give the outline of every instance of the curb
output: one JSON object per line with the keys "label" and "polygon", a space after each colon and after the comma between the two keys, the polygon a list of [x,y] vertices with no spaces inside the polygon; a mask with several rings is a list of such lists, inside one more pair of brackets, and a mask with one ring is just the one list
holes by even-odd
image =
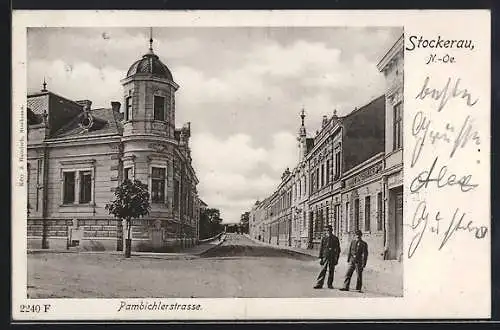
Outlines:
{"label": "curb", "polygon": [[[131,251],[131,257],[149,258],[158,259],[178,260],[187,259],[193,259],[197,258],[202,254],[217,247],[222,244],[225,240],[225,235],[218,243],[213,245],[202,251],[197,253],[181,252],[169,253],[141,252]],[[88,251],[66,250],[42,249],[27,249],[27,254],[41,254],[50,253],[73,254],[82,254],[105,255],[123,255],[123,251],[110,251],[112,250],[104,251]]]}

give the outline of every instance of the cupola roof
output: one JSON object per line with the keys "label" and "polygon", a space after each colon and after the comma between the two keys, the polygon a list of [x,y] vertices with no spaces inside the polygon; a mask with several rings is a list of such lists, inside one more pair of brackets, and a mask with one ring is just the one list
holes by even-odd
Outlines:
{"label": "cupola roof", "polygon": [[137,75],[151,75],[171,81],[173,81],[173,78],[171,72],[168,68],[159,58],[153,51],[152,44],[153,42],[152,35],[149,41],[150,45],[148,53],[142,56],[142,58],[134,62],[130,67],[127,72],[126,78],[128,78]]}

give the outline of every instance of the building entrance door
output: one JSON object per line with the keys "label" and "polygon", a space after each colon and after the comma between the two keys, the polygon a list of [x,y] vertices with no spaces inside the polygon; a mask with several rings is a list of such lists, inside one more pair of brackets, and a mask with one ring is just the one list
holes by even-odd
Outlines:
{"label": "building entrance door", "polygon": [[403,249],[403,191],[402,186],[395,191],[395,208],[394,212],[395,216],[395,242],[396,258],[399,259],[402,257]]}
{"label": "building entrance door", "polygon": [[155,250],[160,250],[163,246],[163,231],[160,220],[157,220],[151,230],[151,241],[152,249]]}
{"label": "building entrance door", "polygon": [[154,228],[151,233],[152,247],[154,250],[158,250],[162,248],[163,244],[163,233],[162,229],[158,229]]}
{"label": "building entrance door", "polygon": [[396,208],[395,212],[396,218],[396,246],[397,258],[399,258],[400,259],[403,254],[403,190],[402,188],[397,192],[396,197]]}

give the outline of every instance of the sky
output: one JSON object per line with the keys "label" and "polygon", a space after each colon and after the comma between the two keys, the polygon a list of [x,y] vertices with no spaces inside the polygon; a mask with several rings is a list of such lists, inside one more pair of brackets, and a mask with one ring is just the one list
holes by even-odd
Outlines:
{"label": "sky", "polygon": [[[153,29],[153,50],[172,72],[174,80],[180,87],[176,94],[176,127],[191,121],[191,142],[193,164],[200,182],[198,188],[200,197],[211,207],[220,208],[224,223],[238,222],[242,213],[250,210],[256,200],[262,200],[272,193],[279,183],[284,169],[295,167],[298,157],[297,133],[300,125],[300,110],[305,109],[308,135],[313,136],[320,125],[323,115],[331,116],[336,109],[338,115],[345,115],[384,93],[384,78],[375,65],[403,32],[401,27],[354,28],[349,27],[163,27]],[[29,28],[28,33],[28,93],[40,91],[44,77],[49,90],[72,100],[90,99],[93,107],[110,107],[110,101],[122,101],[122,87],[120,83],[131,64],[148,51],[150,28]]]}

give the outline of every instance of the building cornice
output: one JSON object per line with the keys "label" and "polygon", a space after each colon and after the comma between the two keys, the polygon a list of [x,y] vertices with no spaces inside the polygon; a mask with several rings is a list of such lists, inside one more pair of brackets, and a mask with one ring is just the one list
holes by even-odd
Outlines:
{"label": "building cornice", "polygon": [[84,136],[76,138],[65,138],[47,139],[42,142],[50,147],[56,147],[62,145],[66,146],[69,145],[87,145],[99,143],[107,143],[114,142],[119,143],[121,135],[111,134],[102,134],[104,135],[92,136]]}
{"label": "building cornice", "polygon": [[[339,133],[340,133],[342,126],[341,121],[337,121],[337,122],[333,124],[333,127],[325,127],[324,130],[319,133],[314,139],[314,145],[312,149],[307,153],[306,160],[309,160],[314,157],[314,153],[323,146],[323,144],[328,138],[332,136],[334,137]],[[326,131],[330,131],[329,133],[325,133]],[[318,138],[318,140],[315,139]]]}
{"label": "building cornice", "polygon": [[170,144],[176,146],[178,146],[178,141],[174,139],[163,137],[165,136],[160,136],[145,134],[131,134],[133,135],[120,136],[122,142],[138,141],[145,142],[143,141],[154,142],[162,142]]}
{"label": "building cornice", "polygon": [[359,164],[343,174],[342,179],[347,179],[359,173],[380,161],[383,161],[384,157],[384,152],[381,152]]}
{"label": "building cornice", "polygon": [[398,53],[403,51],[404,47],[404,34],[402,34],[399,38],[388,51],[382,58],[377,65],[377,69],[381,72],[384,71],[393,59]]}
{"label": "building cornice", "polygon": [[124,85],[132,81],[152,81],[172,86],[177,91],[180,86],[176,83],[167,79],[161,78],[158,77],[151,74],[142,74],[140,75],[136,75],[129,77],[125,78],[120,81],[122,85]]}

